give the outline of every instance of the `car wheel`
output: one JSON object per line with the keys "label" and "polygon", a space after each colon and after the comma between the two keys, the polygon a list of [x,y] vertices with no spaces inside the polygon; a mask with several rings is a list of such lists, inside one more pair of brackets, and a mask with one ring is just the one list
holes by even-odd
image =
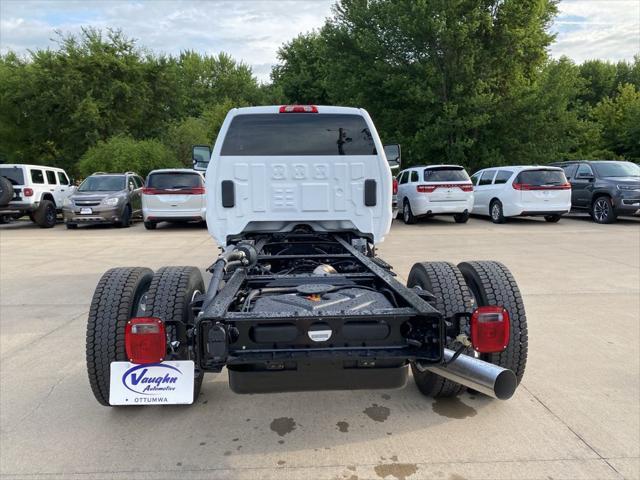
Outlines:
{"label": "car wheel", "polygon": [[493,223],[500,224],[505,223],[505,218],[503,212],[503,206],[499,200],[494,200],[490,206],[490,213],[491,219]]}
{"label": "car wheel", "polygon": [[10,223],[11,219],[11,216],[9,215],[0,215],[0,224],[5,224]]}
{"label": "car wheel", "polygon": [[513,276],[506,266],[498,262],[492,261],[472,261],[458,264],[459,269],[464,277],[475,299],[476,306],[498,305],[503,307],[508,311],[510,319],[510,337],[509,344],[503,352],[495,353],[481,354],[480,358],[495,365],[512,370],[515,374],[519,385],[524,374],[528,352],[528,337],[527,320],[521,293]]}
{"label": "car wheel", "polygon": [[74,223],[66,223],[66,228],[71,230],[72,229],[77,229],[78,225]]}
{"label": "car wheel", "polygon": [[[447,262],[425,262],[415,264],[410,271],[407,283],[408,288],[417,287],[430,292],[436,297],[432,304],[445,317],[450,317],[457,313],[471,312],[473,298],[470,292],[462,274],[456,266]],[[413,363],[412,370],[414,381],[422,394],[432,397],[454,397],[464,391],[466,387],[429,371],[422,371]]]}
{"label": "car wheel", "polygon": [[[196,267],[183,266],[179,267],[164,267],[158,270],[153,277],[147,296],[145,315],[160,318],[166,321],[182,322],[186,327],[186,335],[190,334],[194,324],[194,315],[190,305],[196,295],[205,291],[204,284],[200,270]],[[175,325],[166,325],[167,332],[170,342],[177,343],[175,354],[177,360],[188,360],[194,358],[194,353],[186,344],[186,338],[181,339],[178,330]],[[194,382],[194,393],[193,398],[195,402],[200,392],[204,375],[204,371],[198,369],[195,373]]]}
{"label": "car wheel", "polygon": [[466,223],[468,220],[470,215],[468,209],[467,211],[460,213],[454,214],[454,221],[457,223]]}
{"label": "car wheel", "polygon": [[131,222],[131,207],[128,205],[126,205],[122,215],[121,219],[116,225],[121,228],[127,228],[130,226]]}
{"label": "car wheel", "polygon": [[150,230],[155,230],[157,226],[157,223],[153,222],[145,221],[144,223],[145,229]]}
{"label": "car wheel", "polygon": [[403,206],[403,220],[405,224],[413,224],[417,221],[411,210],[411,208],[408,200],[405,199]]}
{"label": "car wheel", "polygon": [[55,206],[53,202],[49,200],[42,200],[37,210],[33,213],[34,222],[42,228],[51,228],[55,226],[56,222],[56,210]]}
{"label": "car wheel", "polygon": [[126,323],[137,314],[141,301],[151,282],[154,273],[149,269],[138,267],[122,267],[108,270],[102,277],[97,285],[91,302],[87,326],[86,345],[86,361],[89,380],[94,396],[101,405],[109,406],[110,378],[110,363],[116,361],[127,361],[124,338]]}
{"label": "car wheel", "polygon": [[603,224],[610,224],[616,222],[616,217],[611,200],[608,196],[603,196],[596,198],[592,205],[591,211],[591,215],[593,219],[596,223]]}
{"label": "car wheel", "polygon": [[544,217],[545,221],[551,223],[556,223],[561,219],[561,215],[547,215],[545,216]]}

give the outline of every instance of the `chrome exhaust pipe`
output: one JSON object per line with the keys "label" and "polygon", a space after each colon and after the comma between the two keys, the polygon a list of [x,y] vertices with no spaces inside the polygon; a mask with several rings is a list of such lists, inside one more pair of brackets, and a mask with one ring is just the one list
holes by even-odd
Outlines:
{"label": "chrome exhaust pipe", "polygon": [[[517,380],[513,371],[492,364],[467,355],[461,354],[451,364],[429,366],[422,364],[421,367],[443,377],[466,386],[491,397],[503,400],[509,399],[514,393],[517,387]],[[452,350],[444,348],[444,362],[449,362],[456,353]]]}

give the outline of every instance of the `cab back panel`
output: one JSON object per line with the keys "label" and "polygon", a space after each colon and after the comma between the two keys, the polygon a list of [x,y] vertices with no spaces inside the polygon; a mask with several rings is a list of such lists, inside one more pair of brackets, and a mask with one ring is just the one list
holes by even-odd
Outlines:
{"label": "cab back panel", "polygon": [[[210,232],[219,243],[224,245],[229,238],[247,232],[287,231],[297,224],[305,223],[320,231],[338,231],[351,230],[370,237],[373,242],[380,242],[391,226],[391,174],[384,154],[360,155],[219,155],[224,149],[217,142],[207,173],[207,221]],[[377,152],[383,150],[373,129]],[[227,130],[231,120],[227,118],[220,134]],[[287,115],[323,115],[319,114],[282,114]]]}

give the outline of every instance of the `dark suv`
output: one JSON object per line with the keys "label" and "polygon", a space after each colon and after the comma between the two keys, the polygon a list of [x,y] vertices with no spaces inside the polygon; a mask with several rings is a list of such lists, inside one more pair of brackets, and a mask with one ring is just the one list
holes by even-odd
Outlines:
{"label": "dark suv", "polygon": [[129,227],[132,218],[141,216],[142,209],[141,204],[141,193],[144,182],[142,178],[133,172],[121,173],[104,173],[100,172],[93,174],[86,178],[72,195],[66,199],[63,208],[64,217],[67,228],[72,229],[77,228],[78,224],[114,224],[120,227]]}
{"label": "dark suv", "polygon": [[572,161],[562,162],[551,164],[563,168],[566,176],[572,187],[572,210],[587,210],[596,223],[614,223],[618,215],[640,215],[640,167],[634,163],[623,161],[599,161]]}

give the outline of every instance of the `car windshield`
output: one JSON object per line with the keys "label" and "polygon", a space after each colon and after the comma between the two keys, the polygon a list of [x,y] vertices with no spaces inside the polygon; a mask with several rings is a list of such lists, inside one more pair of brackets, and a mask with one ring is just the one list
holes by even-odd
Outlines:
{"label": "car windshield", "polygon": [[159,189],[188,189],[196,187],[203,187],[200,175],[194,173],[178,172],[163,172],[150,174],[147,181],[148,187]]}
{"label": "car windshield", "polygon": [[424,181],[429,182],[439,182],[462,181],[469,181],[470,179],[466,171],[461,167],[440,167],[436,168],[424,169]]}
{"label": "car windshield", "polygon": [[552,185],[560,185],[568,183],[563,170],[539,169],[541,170],[525,170],[520,173],[514,183],[517,183],[535,186]]}
{"label": "car windshield", "polygon": [[629,162],[607,161],[600,162],[592,162],[593,167],[595,168],[596,172],[599,177],[636,177],[640,176],[640,167],[636,164]]}
{"label": "car windshield", "polygon": [[125,189],[125,177],[122,175],[115,176],[115,175],[104,176],[100,175],[94,175],[85,179],[78,188],[78,191],[83,192],[103,192],[120,191]]}
{"label": "car windshield", "polygon": [[20,168],[8,167],[0,168],[0,176],[6,177],[13,185],[24,185],[24,179],[23,170]]}
{"label": "car windshield", "polygon": [[281,114],[242,114],[234,118],[224,139],[221,155],[238,156],[269,156],[316,155],[320,156],[331,155],[377,155],[372,135],[363,117],[358,115],[339,114],[283,113]]}

